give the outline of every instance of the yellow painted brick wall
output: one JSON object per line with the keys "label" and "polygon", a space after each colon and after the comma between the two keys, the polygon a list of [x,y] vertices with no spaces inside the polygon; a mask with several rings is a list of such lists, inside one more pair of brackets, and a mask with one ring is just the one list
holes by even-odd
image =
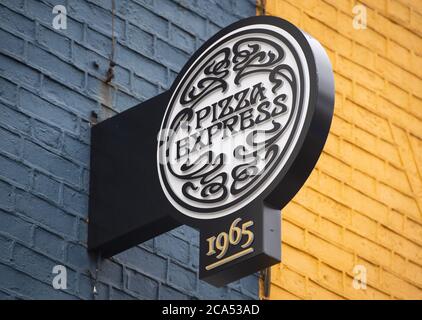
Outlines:
{"label": "yellow painted brick wall", "polygon": [[[303,188],[283,211],[282,232],[282,264],[272,267],[271,299],[422,299],[422,4],[422,0],[370,0],[360,1],[367,7],[367,30],[355,30],[352,25],[353,15],[352,8],[357,2],[350,0],[265,0],[265,13],[289,20],[319,40],[328,52],[335,74],[336,100],[334,117],[329,138],[317,166]],[[355,290],[352,285],[354,265],[364,265],[367,270],[367,290]]]}

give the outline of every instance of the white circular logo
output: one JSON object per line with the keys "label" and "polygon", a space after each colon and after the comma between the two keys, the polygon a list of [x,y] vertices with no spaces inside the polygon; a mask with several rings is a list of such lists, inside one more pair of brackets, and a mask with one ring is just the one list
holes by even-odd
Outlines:
{"label": "white circular logo", "polygon": [[201,53],[190,65],[175,86],[161,126],[158,150],[158,169],[161,186],[170,202],[182,213],[193,218],[206,219],[217,218],[238,211],[263,193],[279,175],[288,162],[296,145],[308,111],[310,85],[308,64],[302,48],[292,35],[280,27],[264,24],[256,24],[237,29],[221,37]]}

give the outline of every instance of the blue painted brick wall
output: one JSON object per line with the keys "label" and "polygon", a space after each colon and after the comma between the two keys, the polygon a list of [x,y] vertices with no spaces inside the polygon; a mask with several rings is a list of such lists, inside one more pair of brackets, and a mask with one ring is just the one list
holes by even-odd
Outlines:
{"label": "blue painted brick wall", "polygon": [[[256,274],[226,287],[218,289],[198,280],[198,234],[186,225],[106,260],[100,260],[86,252],[89,169],[89,146],[91,111],[97,113],[100,121],[126,109],[167,89],[189,56],[207,39],[221,28],[243,17],[255,15],[255,2],[251,0],[116,0],[115,31],[117,37],[115,77],[109,85],[104,82],[111,52],[112,0],[0,0],[0,298],[107,299],[183,299],[224,298],[255,299],[258,294],[258,280]],[[61,291],[52,289],[52,267],[59,264],[66,265],[68,272],[68,289]],[[52,25],[52,7],[57,4],[65,4],[68,13],[67,30],[53,30]],[[94,284],[99,292],[94,296],[92,290]]]}

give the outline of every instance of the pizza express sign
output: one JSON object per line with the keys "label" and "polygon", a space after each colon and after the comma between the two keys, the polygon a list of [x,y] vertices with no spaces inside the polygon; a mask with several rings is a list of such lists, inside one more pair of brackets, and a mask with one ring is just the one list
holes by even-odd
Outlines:
{"label": "pizza express sign", "polygon": [[209,40],[194,54],[179,74],[170,90],[95,126],[92,131],[91,179],[89,247],[100,251],[106,256],[112,255],[183,224],[197,228],[200,233],[200,278],[216,285],[222,285],[279,262],[281,256],[280,211],[297,192],[310,174],[321,152],[330,127],[334,102],[334,90],[332,69],[325,51],[317,41],[288,22],[275,17],[255,17],[239,21],[224,29]]}

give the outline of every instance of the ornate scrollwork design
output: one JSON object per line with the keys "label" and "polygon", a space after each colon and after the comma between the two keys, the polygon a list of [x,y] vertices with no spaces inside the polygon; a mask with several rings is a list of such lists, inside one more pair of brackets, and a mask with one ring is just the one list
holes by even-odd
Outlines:
{"label": "ornate scrollwork design", "polygon": [[[230,72],[234,72],[234,85],[240,85],[243,80],[254,73],[263,73],[268,75],[268,80],[272,85],[271,90],[275,97],[270,102],[275,106],[270,123],[271,127],[264,130],[257,127],[248,133],[245,144],[237,146],[231,154],[219,153],[209,150],[199,154],[193,162],[189,156],[178,168],[177,173],[172,166],[171,161],[167,163],[168,170],[175,177],[183,181],[181,188],[182,195],[193,202],[213,204],[225,201],[229,194],[236,196],[246,190],[255,183],[262,173],[274,164],[281,151],[275,143],[282,135],[292,120],[296,106],[298,84],[294,70],[288,65],[282,62],[286,56],[282,47],[277,43],[269,39],[254,37],[246,37],[235,42],[232,46],[221,49],[200,65],[183,88],[178,102],[184,107],[175,117],[170,125],[171,129],[176,131],[181,128],[181,122],[185,121],[189,122],[193,117],[193,109],[200,101],[212,93],[218,91],[225,92],[229,87],[227,80]],[[224,162],[229,157],[235,159],[240,163],[232,168],[230,172],[224,171]],[[278,115],[289,114],[287,121],[283,125],[278,119]],[[291,92],[291,96],[287,96],[286,92]]]}
{"label": "ornate scrollwork design", "polygon": [[192,77],[181,94],[180,103],[185,106],[194,103],[190,107],[199,102],[204,97],[217,90],[221,90],[223,92],[227,89],[228,85],[225,79],[228,75],[231,64],[230,58],[231,54],[231,50],[228,48],[224,48],[219,51],[210,57]]}
{"label": "ornate scrollwork design", "polygon": [[[235,84],[239,84],[241,79],[253,73],[260,72],[271,72],[274,66],[282,61],[285,55],[284,50],[276,43],[270,40],[262,38],[253,37],[251,38],[247,38],[237,41],[233,46],[233,60],[234,65],[232,70],[236,72],[236,76],[234,80]],[[268,45],[271,49],[262,49],[262,44]]]}

